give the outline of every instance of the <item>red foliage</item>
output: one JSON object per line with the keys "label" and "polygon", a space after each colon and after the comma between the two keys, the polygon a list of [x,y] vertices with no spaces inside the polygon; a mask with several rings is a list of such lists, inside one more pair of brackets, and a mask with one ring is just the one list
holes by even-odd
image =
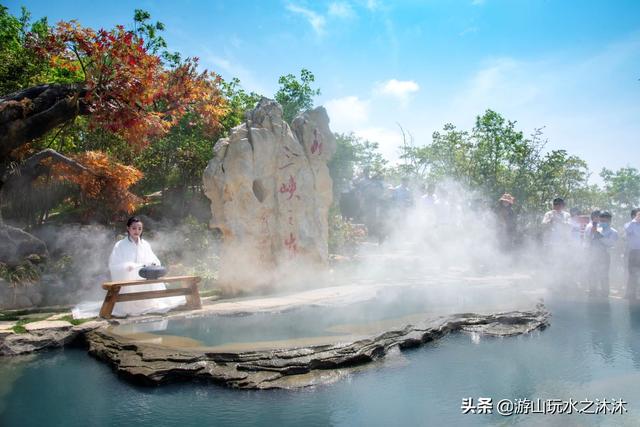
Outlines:
{"label": "red foliage", "polygon": [[224,101],[218,89],[218,79],[214,74],[197,71],[197,59],[188,59],[173,69],[164,68],[159,57],[146,51],[143,40],[120,26],[110,31],[85,28],[75,21],[58,23],[47,38],[30,37],[31,47],[40,55],[48,59],[53,66],[81,76],[84,80],[87,91],[84,101],[91,113],[90,124],[121,135],[131,143],[142,146],[148,142],[150,137],[163,135],[189,110],[198,113],[206,130],[212,133],[219,128],[219,118],[225,111]]}
{"label": "red foliage", "polygon": [[51,164],[52,178],[64,181],[68,181],[78,184],[90,207],[88,213],[92,214],[97,209],[105,210],[114,214],[121,213],[132,213],[141,202],[141,199],[129,191],[130,187],[142,178],[142,173],[134,167],[123,165],[112,160],[103,152],[89,151],[70,157],[90,170],[90,172],[79,172],[66,164],[58,163]]}

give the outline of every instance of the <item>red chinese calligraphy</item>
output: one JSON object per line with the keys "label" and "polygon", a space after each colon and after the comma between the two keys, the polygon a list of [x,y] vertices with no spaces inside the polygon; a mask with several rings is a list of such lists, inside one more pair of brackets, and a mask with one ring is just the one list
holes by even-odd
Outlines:
{"label": "red chinese calligraphy", "polygon": [[281,193],[288,193],[289,195],[288,199],[286,200],[290,200],[293,196],[296,190],[296,183],[294,178],[290,174],[289,182],[287,183],[283,183],[280,188],[279,191]]}
{"label": "red chinese calligraphy", "polygon": [[298,249],[296,241],[296,237],[291,232],[289,238],[284,240],[284,244],[285,246],[289,251],[291,255],[295,255],[297,253]]}
{"label": "red chinese calligraphy", "polygon": [[320,156],[322,153],[322,149],[323,143],[319,141],[320,136],[319,138],[318,130],[314,128],[314,138],[313,142],[311,146],[311,153],[314,154],[317,152]]}

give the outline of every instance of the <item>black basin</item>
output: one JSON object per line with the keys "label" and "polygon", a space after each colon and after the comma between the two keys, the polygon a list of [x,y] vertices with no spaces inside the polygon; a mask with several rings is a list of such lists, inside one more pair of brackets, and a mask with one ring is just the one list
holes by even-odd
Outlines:
{"label": "black basin", "polygon": [[146,279],[151,280],[157,279],[166,275],[168,270],[162,266],[150,265],[152,266],[145,266],[140,269],[138,274],[142,277]]}

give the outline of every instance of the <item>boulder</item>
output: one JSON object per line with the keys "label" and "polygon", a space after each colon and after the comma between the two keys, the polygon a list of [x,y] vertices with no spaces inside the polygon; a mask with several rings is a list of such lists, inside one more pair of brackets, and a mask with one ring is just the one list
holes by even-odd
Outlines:
{"label": "boulder", "polygon": [[151,344],[113,332],[106,328],[97,329],[87,334],[89,353],[113,366],[120,376],[134,383],[149,385],[161,385],[167,383],[200,379],[222,384],[234,388],[257,389],[269,389],[278,388],[289,389],[328,383],[334,381],[350,370],[379,359],[397,349],[403,350],[423,345],[443,337],[450,333],[463,332],[471,334],[504,337],[526,334],[545,329],[549,324],[550,313],[541,303],[533,309],[493,313],[465,313],[426,318],[413,324],[392,327],[381,333],[371,336],[342,336],[340,342],[303,346],[293,341],[290,348],[257,348],[244,351],[226,349],[222,351],[200,346],[183,348]]}
{"label": "boulder", "polygon": [[3,242],[0,246],[0,263],[6,264],[11,266],[15,266],[23,262],[28,256],[33,259],[37,258],[39,262],[48,256],[48,252],[45,243],[36,237],[17,228],[4,224],[0,223],[0,242]]}
{"label": "boulder", "polygon": [[0,310],[6,310],[26,308],[31,308],[39,305],[43,299],[42,294],[42,287],[38,284],[11,285],[6,281],[0,278]]}
{"label": "boulder", "polygon": [[96,329],[104,327],[108,324],[106,320],[99,320],[91,321],[75,326],[68,322],[60,320],[47,320],[36,322],[28,323],[24,326],[27,331],[26,333],[15,333],[9,330],[0,330],[0,356],[12,356],[30,353],[51,348],[62,347],[82,337],[87,333]]}
{"label": "boulder", "polygon": [[326,265],[328,257],[328,211],[332,201],[332,184],[327,163],[335,151],[335,139],[329,127],[329,119],[324,108],[320,107],[302,114],[293,121],[291,129],[282,117],[282,108],[275,101],[263,98],[253,110],[247,113],[245,122],[232,130],[228,138],[222,138],[214,145],[214,157],[209,163],[204,173],[204,184],[206,195],[211,201],[212,218],[211,227],[221,230],[223,237],[219,281],[224,288],[235,290],[249,290],[258,287],[268,287],[293,271]]}

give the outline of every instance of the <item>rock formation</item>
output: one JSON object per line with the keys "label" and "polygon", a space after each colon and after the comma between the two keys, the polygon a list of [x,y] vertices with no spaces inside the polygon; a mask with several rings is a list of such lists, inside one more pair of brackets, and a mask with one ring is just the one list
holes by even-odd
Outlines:
{"label": "rock formation", "polygon": [[107,321],[101,320],[90,321],[79,325],[73,325],[67,321],[59,320],[47,320],[25,324],[26,333],[16,333],[8,329],[0,329],[0,356],[11,356],[30,353],[52,348],[62,347],[78,339],[83,339],[86,333],[95,329],[108,326]]}
{"label": "rock formation", "polygon": [[212,217],[211,226],[220,230],[223,235],[219,281],[226,289],[243,290],[271,285],[291,270],[326,264],[328,255],[328,212],[332,199],[332,184],[327,165],[335,150],[335,139],[328,126],[329,120],[324,108],[320,107],[299,115],[290,126],[282,119],[282,108],[274,101],[263,98],[253,110],[247,113],[245,123],[233,129],[228,138],[219,139],[214,148],[214,157],[209,163],[204,173],[204,184],[207,197],[211,200]]}
{"label": "rock formation", "polygon": [[509,336],[529,333],[548,326],[550,314],[541,303],[531,310],[487,314],[473,313],[456,314],[429,319],[352,342],[285,349],[262,350],[239,352],[213,352],[204,347],[199,347],[181,349],[137,342],[115,334],[104,328],[95,330],[87,335],[91,354],[111,364],[121,376],[133,382],[149,385],[158,385],[171,382],[202,379],[236,388],[260,389],[301,387],[334,381],[353,368],[383,357],[394,347],[402,349],[416,347],[437,339],[449,333],[464,332],[493,336]]}

